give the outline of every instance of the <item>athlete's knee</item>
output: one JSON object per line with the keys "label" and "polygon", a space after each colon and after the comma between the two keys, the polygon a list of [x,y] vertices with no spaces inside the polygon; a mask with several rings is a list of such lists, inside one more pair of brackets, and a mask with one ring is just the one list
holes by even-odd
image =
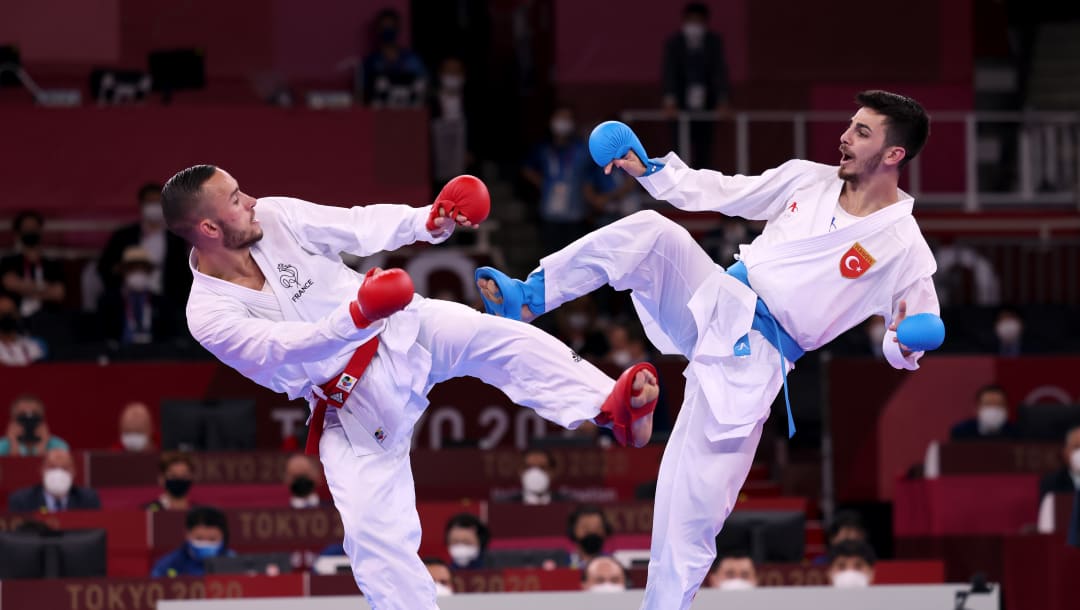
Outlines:
{"label": "athlete's knee", "polygon": [[690,234],[684,227],[656,212],[651,210],[638,213],[647,215],[649,231],[653,234],[658,249],[675,250],[696,247],[696,242]]}

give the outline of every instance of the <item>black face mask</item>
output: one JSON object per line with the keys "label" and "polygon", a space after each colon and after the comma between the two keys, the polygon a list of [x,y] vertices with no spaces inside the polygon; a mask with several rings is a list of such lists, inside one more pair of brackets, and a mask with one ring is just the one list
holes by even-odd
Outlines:
{"label": "black face mask", "polygon": [[166,491],[171,497],[178,498],[184,498],[188,493],[192,484],[192,480],[184,478],[170,478],[165,480],[165,487]]}
{"label": "black face mask", "polygon": [[292,496],[300,498],[306,498],[311,495],[315,488],[315,484],[313,480],[305,476],[297,476],[292,482],[289,488]]}
{"label": "black face mask", "polygon": [[36,232],[29,232],[20,234],[20,242],[26,247],[34,247],[40,244],[41,240],[41,234]]}
{"label": "black face mask", "polygon": [[603,547],[605,539],[602,535],[592,533],[579,538],[578,543],[584,553],[588,555],[596,555],[600,553]]}
{"label": "black face mask", "polygon": [[42,416],[37,414],[24,414],[17,415],[16,420],[23,430],[22,434],[18,438],[19,441],[26,444],[38,443],[41,439],[35,433],[42,420]]}
{"label": "black face mask", "polygon": [[0,315],[0,332],[4,332],[9,333],[18,331],[18,320],[14,315],[8,314]]}

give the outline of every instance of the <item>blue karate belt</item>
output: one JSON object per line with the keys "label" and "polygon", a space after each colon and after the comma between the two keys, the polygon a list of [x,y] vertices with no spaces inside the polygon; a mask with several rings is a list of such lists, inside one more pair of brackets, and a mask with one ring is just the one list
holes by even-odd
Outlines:
{"label": "blue karate belt", "polygon": [[[780,362],[787,413],[789,439],[795,434],[795,427],[792,414],[787,381],[786,361],[795,362],[806,353],[777,321],[763,300],[759,297],[756,303],[755,312],[751,328],[761,333],[766,340],[776,348],[780,356]],[[748,279],[748,273],[745,265],[742,261],[738,261],[727,269],[726,273],[738,280],[751,289]],[[750,345],[748,335],[744,335],[735,344],[734,356],[750,356]]]}

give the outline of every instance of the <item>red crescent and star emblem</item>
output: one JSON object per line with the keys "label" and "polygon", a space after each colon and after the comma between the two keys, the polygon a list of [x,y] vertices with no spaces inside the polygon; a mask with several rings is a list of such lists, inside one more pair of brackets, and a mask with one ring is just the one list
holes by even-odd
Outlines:
{"label": "red crescent and star emblem", "polygon": [[842,276],[849,279],[854,279],[859,277],[865,273],[876,261],[865,248],[857,242],[841,257],[839,268]]}

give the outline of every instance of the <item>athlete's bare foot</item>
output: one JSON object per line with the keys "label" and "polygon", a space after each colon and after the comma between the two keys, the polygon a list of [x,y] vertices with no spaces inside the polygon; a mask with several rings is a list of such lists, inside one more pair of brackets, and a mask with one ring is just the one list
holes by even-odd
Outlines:
{"label": "athlete's bare foot", "polygon": [[[490,279],[483,278],[477,280],[477,287],[483,294],[485,298],[494,303],[498,304],[502,304],[503,300],[501,293],[495,281]],[[532,312],[527,305],[522,305],[520,317],[522,321],[529,322],[535,318]]]}
{"label": "athlete's bare foot", "polygon": [[[631,408],[639,408],[657,398],[659,393],[659,386],[656,378],[650,371],[642,370],[635,375],[632,386]],[[632,426],[632,440],[634,447],[644,447],[650,440],[653,426],[653,414],[650,414],[635,421]]]}

